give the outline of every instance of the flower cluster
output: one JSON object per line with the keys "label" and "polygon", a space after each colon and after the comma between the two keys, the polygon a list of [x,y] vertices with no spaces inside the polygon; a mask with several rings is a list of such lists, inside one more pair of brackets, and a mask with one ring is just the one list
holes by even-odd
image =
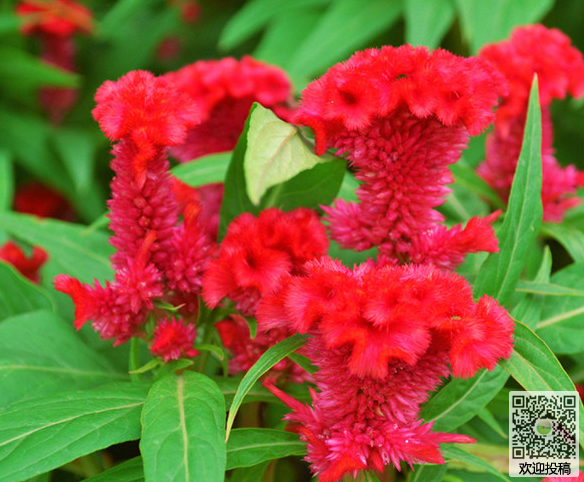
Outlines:
{"label": "flower cluster", "polygon": [[12,241],[8,241],[0,246],[0,261],[6,262],[12,266],[25,277],[37,284],[40,280],[39,270],[48,259],[48,255],[43,249],[38,246],[33,246],[30,257],[27,257],[21,247]]}
{"label": "flower cluster", "polygon": [[[35,35],[39,37],[42,51],[41,56],[44,61],[49,64],[70,72],[75,72],[73,34],[77,32],[89,34],[92,30],[92,14],[87,8],[73,0],[50,0],[46,1],[32,0],[22,0],[17,7],[17,14],[23,18],[22,32],[27,35]],[[48,111],[52,123],[59,123],[76,102],[77,95],[76,90],[71,88],[46,87],[40,90],[40,99],[42,107]]]}
{"label": "flower cluster", "polygon": [[171,154],[183,163],[204,155],[233,149],[241,133],[253,102],[258,102],[265,107],[275,109],[277,114],[284,115],[288,112],[286,105],[292,94],[290,81],[283,70],[246,56],[239,61],[230,57],[219,60],[198,61],[179,70],[165,75],[175,87],[186,94],[198,107],[200,111],[201,123],[191,128],[185,141],[171,148]]}
{"label": "flower cluster", "polygon": [[[55,288],[70,295],[75,303],[75,325],[78,329],[90,320],[103,339],[114,339],[114,345],[123,343],[134,336],[145,336],[145,324],[150,315],[159,322],[153,334],[152,352],[166,361],[183,356],[194,356],[195,327],[187,322],[197,313],[204,267],[215,251],[215,246],[198,222],[200,210],[197,197],[177,196],[177,188],[170,176],[166,148],[184,142],[188,129],[199,122],[198,109],[188,98],[172,87],[168,80],[143,71],[132,71],[116,82],[106,81],[96,93],[97,106],[93,114],[106,136],[118,144],[114,145],[112,167],[117,175],[111,183],[112,197],[108,204],[110,211],[110,227],[114,233],[110,240],[117,251],[112,257],[112,264],[116,271],[114,281],[103,286],[98,282],[92,287],[63,274],[55,279]],[[181,305],[182,320],[166,319],[163,310],[156,311],[155,300]]]}
{"label": "flower cluster", "polygon": [[513,320],[493,298],[484,295],[475,303],[470,286],[463,277],[428,266],[387,266],[380,268],[369,262],[351,270],[326,257],[305,264],[303,276],[291,276],[278,293],[263,298],[258,309],[258,324],[263,329],[285,327],[295,332],[311,334],[306,350],[310,359],[319,369],[315,375],[318,392],[312,391],[312,408],[298,403],[268,382],[268,387],[295,411],[286,418],[301,423],[300,434],[308,443],[308,460],[321,482],[335,481],[346,473],[370,467],[380,470],[391,461],[398,469],[400,460],[410,463],[444,463],[439,451],[439,442],[472,442],[465,436],[430,432],[432,423],[425,424],[418,417],[420,405],[450,372],[457,377],[470,377],[482,368],[492,369],[500,358],[509,357],[512,346]]}
{"label": "flower cluster", "polygon": [[475,58],[461,58],[442,50],[431,52],[422,47],[416,48],[407,45],[398,48],[386,47],[356,53],[348,60],[331,68],[325,75],[311,83],[302,93],[302,103],[294,118],[295,122],[310,126],[315,132],[317,154],[332,146],[340,154],[345,153],[356,171],[356,178],[362,182],[357,191],[358,202],[336,201],[333,207],[325,208],[333,237],[345,248],[363,250],[378,246],[379,252],[394,262],[435,262],[446,268],[453,268],[467,252],[492,251],[496,243],[489,222],[473,220],[473,229],[464,232],[464,236],[476,235],[473,242],[459,242],[460,228],[448,233],[432,233],[445,218],[433,208],[441,204],[449,191],[445,185],[453,181],[448,165],[457,161],[468,142],[468,135],[479,134],[495,117],[491,111],[497,101],[497,95],[504,92],[503,79],[485,62]]}
{"label": "flower cluster", "polygon": [[584,59],[581,53],[571,45],[570,39],[558,30],[545,28],[542,24],[516,28],[510,39],[484,47],[478,54],[503,74],[509,85],[508,94],[504,96],[498,109],[494,131],[487,138],[486,159],[477,172],[496,190],[504,201],[508,199],[522,143],[529,93],[534,74],[538,76],[539,94],[542,113],[542,199],[545,220],[558,222],[562,220],[566,210],[578,204],[581,200],[574,196],[577,187],[584,187],[584,175],[573,166],[562,167],[556,160],[553,147],[553,132],[550,111],[550,105],[553,99],[562,99],[569,93],[577,98],[584,94]]}

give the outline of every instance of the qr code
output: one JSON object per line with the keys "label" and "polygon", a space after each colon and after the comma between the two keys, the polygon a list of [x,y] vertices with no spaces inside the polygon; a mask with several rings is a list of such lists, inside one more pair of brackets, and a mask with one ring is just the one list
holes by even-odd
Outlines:
{"label": "qr code", "polygon": [[531,392],[511,391],[509,397],[509,475],[515,477],[578,476],[578,432],[579,396],[578,392],[562,391],[537,391]]}

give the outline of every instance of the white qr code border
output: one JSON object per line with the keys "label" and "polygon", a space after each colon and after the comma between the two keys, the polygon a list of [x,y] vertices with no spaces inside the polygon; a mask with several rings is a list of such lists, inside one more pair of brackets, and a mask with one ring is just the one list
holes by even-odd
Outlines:
{"label": "white qr code border", "polygon": [[578,477],[579,469],[579,394],[575,391],[510,391],[509,396],[509,476],[514,477],[547,477],[551,476]]}

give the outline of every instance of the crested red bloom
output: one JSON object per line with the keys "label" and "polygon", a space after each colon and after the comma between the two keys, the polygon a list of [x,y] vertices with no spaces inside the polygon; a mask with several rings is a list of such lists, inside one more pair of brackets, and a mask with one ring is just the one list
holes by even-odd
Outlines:
{"label": "crested red bloom", "polygon": [[303,276],[292,276],[279,292],[263,298],[257,312],[259,329],[285,328],[302,333],[311,333],[305,353],[319,369],[315,375],[318,392],[312,391],[312,407],[304,406],[272,386],[267,386],[295,411],[286,418],[301,423],[300,434],[308,443],[308,460],[321,481],[334,482],[345,474],[368,468],[381,469],[390,462],[399,469],[400,460],[409,463],[445,463],[439,451],[439,443],[473,441],[464,436],[431,432],[432,424],[425,424],[419,418],[419,407],[450,372],[457,377],[470,377],[482,368],[493,369],[499,359],[509,357],[512,347],[513,321],[505,310],[492,298],[484,295],[477,303],[473,300],[471,287],[463,277],[428,266],[378,266],[368,263],[351,270],[328,258],[322,258],[305,264]]}
{"label": "crested red bloom", "polygon": [[287,276],[291,273],[298,273],[305,261],[326,254],[328,246],[325,230],[314,211],[306,208],[299,208],[289,212],[284,212],[276,208],[270,208],[261,212],[257,218],[248,213],[244,213],[230,223],[226,235],[221,244],[218,258],[210,262],[207,266],[203,283],[203,298],[210,307],[216,307],[223,298],[228,297],[234,301],[237,309],[245,315],[252,316],[260,297],[276,291]]}
{"label": "crested red bloom", "polygon": [[[453,181],[448,166],[459,159],[461,151],[467,146],[469,134],[474,135],[487,127],[495,116],[491,111],[504,88],[501,77],[485,62],[474,58],[461,58],[442,50],[431,52],[421,47],[385,47],[356,53],[348,60],[333,67],[322,77],[311,83],[303,92],[303,101],[293,121],[312,127],[315,133],[317,154],[329,147],[336,148],[338,154],[346,154],[362,183],[357,190],[358,202],[336,201],[333,207],[325,207],[332,235],[344,248],[362,250],[377,246],[380,253],[398,262],[412,262],[414,258],[424,257],[426,262],[434,262],[427,249],[421,253],[415,252],[426,232],[434,230],[444,217],[433,209],[441,204],[449,191],[445,185]],[[446,257],[452,262],[463,257],[467,248],[477,249],[475,243],[451,241],[448,253],[440,253],[437,245],[432,251],[438,264]],[[489,226],[477,233],[482,238],[493,233]],[[451,232],[452,239],[461,232],[459,228]],[[463,251],[454,252],[454,246]]]}
{"label": "crested red bloom", "polygon": [[534,74],[538,76],[539,95],[542,113],[542,199],[544,220],[561,222],[566,210],[580,203],[580,199],[575,196],[577,187],[584,187],[584,176],[573,166],[562,167],[556,160],[553,145],[553,130],[549,108],[553,99],[563,99],[569,93],[577,98],[584,94],[584,57],[571,43],[569,38],[556,29],[549,29],[540,24],[515,28],[510,39],[484,47],[479,54],[501,72],[509,83],[509,92],[502,99],[497,115],[494,132],[487,138],[486,160],[478,167],[478,172],[499,194],[504,201],[508,199],[522,143],[529,93]]}
{"label": "crested red bloom", "polygon": [[[73,34],[77,32],[90,33],[92,29],[92,18],[91,13],[86,7],[72,0],[25,0],[18,3],[16,13],[23,18],[21,30],[25,34],[38,36],[41,43],[41,56],[44,61],[49,64],[71,72],[75,72]],[[41,106],[48,111],[52,123],[59,123],[76,102],[77,96],[77,89],[57,87],[43,87],[40,92]]]}
{"label": "crested red bloom", "polygon": [[151,353],[155,356],[162,358],[167,363],[182,357],[187,358],[196,356],[200,353],[193,347],[196,337],[196,325],[171,318],[165,319],[159,322],[154,332],[153,341],[151,347]]}
{"label": "crested red bloom", "polygon": [[191,129],[185,142],[171,149],[171,154],[183,163],[204,155],[233,149],[241,133],[253,102],[260,102],[264,107],[276,109],[278,114],[278,108],[290,100],[292,94],[290,81],[283,70],[256,60],[245,55],[240,61],[230,57],[219,60],[198,61],[175,72],[168,73],[164,76],[179,90],[189,96],[201,111],[202,123]]}
{"label": "crested red bloom", "polygon": [[38,283],[40,279],[39,270],[48,258],[48,253],[38,246],[33,246],[30,257],[27,257],[22,248],[12,241],[8,241],[1,246],[0,247],[0,261],[4,261],[12,266],[24,276],[33,282]]}

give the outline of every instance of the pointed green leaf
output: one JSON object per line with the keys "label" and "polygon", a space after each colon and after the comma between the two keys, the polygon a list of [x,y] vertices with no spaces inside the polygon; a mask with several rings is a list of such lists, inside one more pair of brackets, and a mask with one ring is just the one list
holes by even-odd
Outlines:
{"label": "pointed green leaf", "polygon": [[489,256],[481,268],[475,282],[475,291],[477,295],[487,294],[494,297],[503,305],[508,305],[527,259],[529,251],[534,244],[540,227],[542,216],[541,189],[542,170],[541,151],[541,112],[538,99],[537,78],[533,79],[522,147],[510,194],[508,209],[503,224],[497,233],[500,251]]}
{"label": "pointed green leaf", "polygon": [[556,284],[531,281],[519,281],[517,285],[516,291],[521,292],[546,296],[560,297],[584,297],[584,290],[575,289],[566,287]]}
{"label": "pointed green leaf", "polygon": [[26,279],[11,266],[1,261],[0,262],[0,320],[6,319],[15,315],[41,309],[51,310],[55,310],[55,305],[52,299],[49,295],[46,290]]}
{"label": "pointed green leaf", "polygon": [[11,209],[13,199],[14,189],[13,168],[11,158],[9,152],[6,150],[0,150],[0,211]]}
{"label": "pointed green leaf", "polygon": [[236,416],[238,410],[244,398],[260,377],[281,360],[291,353],[305,344],[307,336],[296,334],[284,340],[269,348],[251,368],[242,379],[229,410],[226,428],[226,439],[228,440],[230,431]]}
{"label": "pointed green leaf", "polygon": [[179,375],[172,374],[154,383],[146,401],[142,417],[143,428],[140,449],[144,462],[145,480],[154,482],[165,480],[199,482],[197,481],[222,482],[224,478],[226,456],[225,445],[225,409],[224,398],[216,384],[209,378],[199,373],[186,371]]}
{"label": "pointed green leaf", "polygon": [[478,196],[486,199],[497,209],[504,209],[505,205],[499,196],[483,179],[479,177],[473,169],[463,163],[459,162],[449,166],[455,178],[455,185],[461,185]]}
{"label": "pointed green leaf", "polygon": [[448,464],[418,464],[414,466],[412,472],[411,471],[408,478],[408,482],[441,482],[448,468]]}
{"label": "pointed green leaf", "polygon": [[91,390],[65,393],[22,402],[3,412],[0,417],[0,482],[16,482],[56,468],[79,457],[121,442],[137,439],[140,435],[140,415],[149,386],[145,384],[127,383],[118,383]]}
{"label": "pointed green leaf", "polygon": [[93,477],[84,480],[84,482],[144,482],[143,463],[142,458],[138,456],[124,462]]}
{"label": "pointed green leaf", "polygon": [[[217,376],[211,378],[216,382],[224,396],[227,405],[231,404],[243,377],[239,376],[221,377]],[[260,383],[256,383],[248,392],[246,396],[246,401],[251,402],[261,401],[263,402],[268,401],[273,402],[277,400],[266,388],[262,387]]]}
{"label": "pointed green leaf", "polygon": [[174,176],[191,186],[197,187],[205,184],[221,182],[225,180],[226,174],[228,169],[232,154],[231,152],[224,152],[216,154],[212,154],[193,161],[178,165],[170,171]]}
{"label": "pointed green leaf", "polygon": [[455,19],[455,10],[450,0],[405,0],[404,12],[405,16],[406,38],[406,42],[414,46],[422,45],[432,48],[438,47],[442,39]]}
{"label": "pointed green leaf", "polygon": [[97,140],[92,131],[70,128],[61,128],[53,130],[51,138],[61,158],[69,176],[77,192],[82,193],[87,192],[91,187],[93,180],[93,174],[97,144]]}
{"label": "pointed green leaf", "polygon": [[306,451],[306,443],[299,440],[298,435],[288,432],[280,430],[261,428],[243,428],[232,430],[227,446],[227,464],[226,469],[229,470],[239,467],[250,467],[265,461],[281,458],[293,455],[305,455]]}
{"label": "pointed green leaf", "polygon": [[551,236],[563,246],[573,259],[576,262],[584,261],[584,233],[576,228],[566,223],[559,224],[557,223],[545,223],[542,227],[541,231],[543,235]]}
{"label": "pointed green leaf", "polygon": [[507,475],[500,472],[485,460],[479,457],[469,453],[451,444],[444,444],[441,448],[443,455],[449,460],[455,460],[469,466],[482,472],[490,473],[499,479],[508,482],[512,481]]}

